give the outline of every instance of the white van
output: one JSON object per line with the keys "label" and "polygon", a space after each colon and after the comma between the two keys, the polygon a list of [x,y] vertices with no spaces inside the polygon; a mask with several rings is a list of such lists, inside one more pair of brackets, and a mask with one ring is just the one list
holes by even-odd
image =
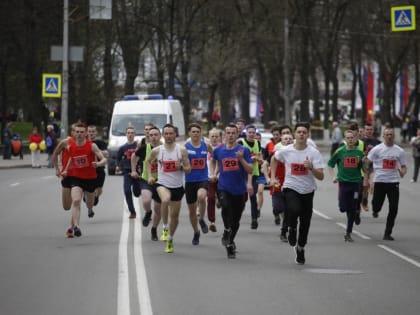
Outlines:
{"label": "white van", "polygon": [[109,154],[108,163],[108,174],[111,175],[115,174],[115,161],[118,150],[127,141],[126,134],[126,128],[132,125],[136,130],[136,141],[139,143],[144,136],[144,125],[150,123],[162,129],[165,124],[169,123],[177,127],[177,141],[185,140],[185,127],[183,111],[181,104],[178,100],[172,99],[163,99],[162,95],[158,94],[150,95],[126,95],[123,100],[117,101],[114,105],[112,117],[109,131],[108,150]]}

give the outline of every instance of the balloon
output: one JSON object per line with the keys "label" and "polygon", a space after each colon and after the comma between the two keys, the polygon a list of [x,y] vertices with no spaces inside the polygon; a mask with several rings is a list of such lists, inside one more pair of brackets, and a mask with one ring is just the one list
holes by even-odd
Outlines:
{"label": "balloon", "polygon": [[38,149],[38,145],[36,143],[32,142],[33,143],[30,143],[29,147],[30,151],[34,151]]}
{"label": "balloon", "polygon": [[42,149],[42,151],[46,150],[46,144],[44,140],[42,141],[41,141],[39,145],[41,151]]}

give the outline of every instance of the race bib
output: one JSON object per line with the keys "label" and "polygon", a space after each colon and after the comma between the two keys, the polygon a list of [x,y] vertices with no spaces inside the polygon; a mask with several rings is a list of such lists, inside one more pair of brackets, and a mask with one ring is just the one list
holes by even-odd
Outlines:
{"label": "race bib", "polygon": [[226,159],[222,159],[222,167],[223,171],[235,171],[239,170],[239,162],[237,158],[224,158]]}
{"label": "race bib", "polygon": [[77,156],[72,158],[73,164],[75,168],[82,168],[91,166],[89,164],[88,156],[86,155],[80,155],[82,156]]}
{"label": "race bib", "polygon": [[343,162],[343,167],[346,168],[357,168],[359,164],[359,158],[357,157],[344,157]]}
{"label": "race bib", "polygon": [[163,172],[174,172],[178,171],[177,167],[176,166],[176,161],[172,160],[168,160],[170,161],[163,161],[162,164]]}
{"label": "race bib", "polygon": [[397,160],[393,159],[383,159],[382,166],[383,169],[388,170],[393,170],[395,169],[397,164]]}
{"label": "race bib", "polygon": [[151,163],[151,173],[157,173],[158,169],[158,165],[157,161],[155,161]]}
{"label": "race bib", "polygon": [[130,160],[132,155],[135,153],[136,149],[129,149],[124,153],[126,157],[126,158]]}
{"label": "race bib", "polygon": [[305,176],[309,174],[308,169],[305,168],[304,164],[295,163],[291,163],[291,174],[295,176]]}
{"label": "race bib", "polygon": [[191,161],[191,169],[196,170],[198,170],[205,169],[206,163],[206,162],[205,158],[192,158]]}

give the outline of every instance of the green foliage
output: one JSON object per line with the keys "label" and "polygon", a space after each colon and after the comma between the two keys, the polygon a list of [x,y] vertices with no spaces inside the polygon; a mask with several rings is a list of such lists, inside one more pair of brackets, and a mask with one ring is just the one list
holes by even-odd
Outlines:
{"label": "green foliage", "polygon": [[23,142],[24,142],[28,141],[30,133],[31,133],[33,128],[33,124],[30,122],[14,122],[13,125],[13,132],[19,134]]}

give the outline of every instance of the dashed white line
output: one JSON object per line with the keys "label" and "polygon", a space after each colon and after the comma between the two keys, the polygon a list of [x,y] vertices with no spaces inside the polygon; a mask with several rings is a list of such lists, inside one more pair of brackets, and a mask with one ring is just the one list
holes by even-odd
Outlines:
{"label": "dashed white line", "polygon": [[420,268],[420,263],[409,257],[396,251],[392,249],[387,246],[383,245],[379,245],[377,246],[398,257],[415,266],[418,268]]}
{"label": "dashed white line", "polygon": [[15,187],[21,184],[18,182],[15,183],[13,183],[8,186],[13,187]]}
{"label": "dashed white line", "polygon": [[[396,256],[409,263],[417,267],[418,268],[420,268],[420,262],[417,261],[405,255],[400,253],[385,245],[379,244],[377,246]],[[363,239],[370,240],[372,238],[360,232],[353,230],[353,233],[357,235]],[[324,214],[314,209],[313,208],[314,213],[315,213],[319,216],[327,220],[331,220],[331,218]],[[340,222],[335,222],[337,225],[345,229],[346,229],[346,225]]]}

